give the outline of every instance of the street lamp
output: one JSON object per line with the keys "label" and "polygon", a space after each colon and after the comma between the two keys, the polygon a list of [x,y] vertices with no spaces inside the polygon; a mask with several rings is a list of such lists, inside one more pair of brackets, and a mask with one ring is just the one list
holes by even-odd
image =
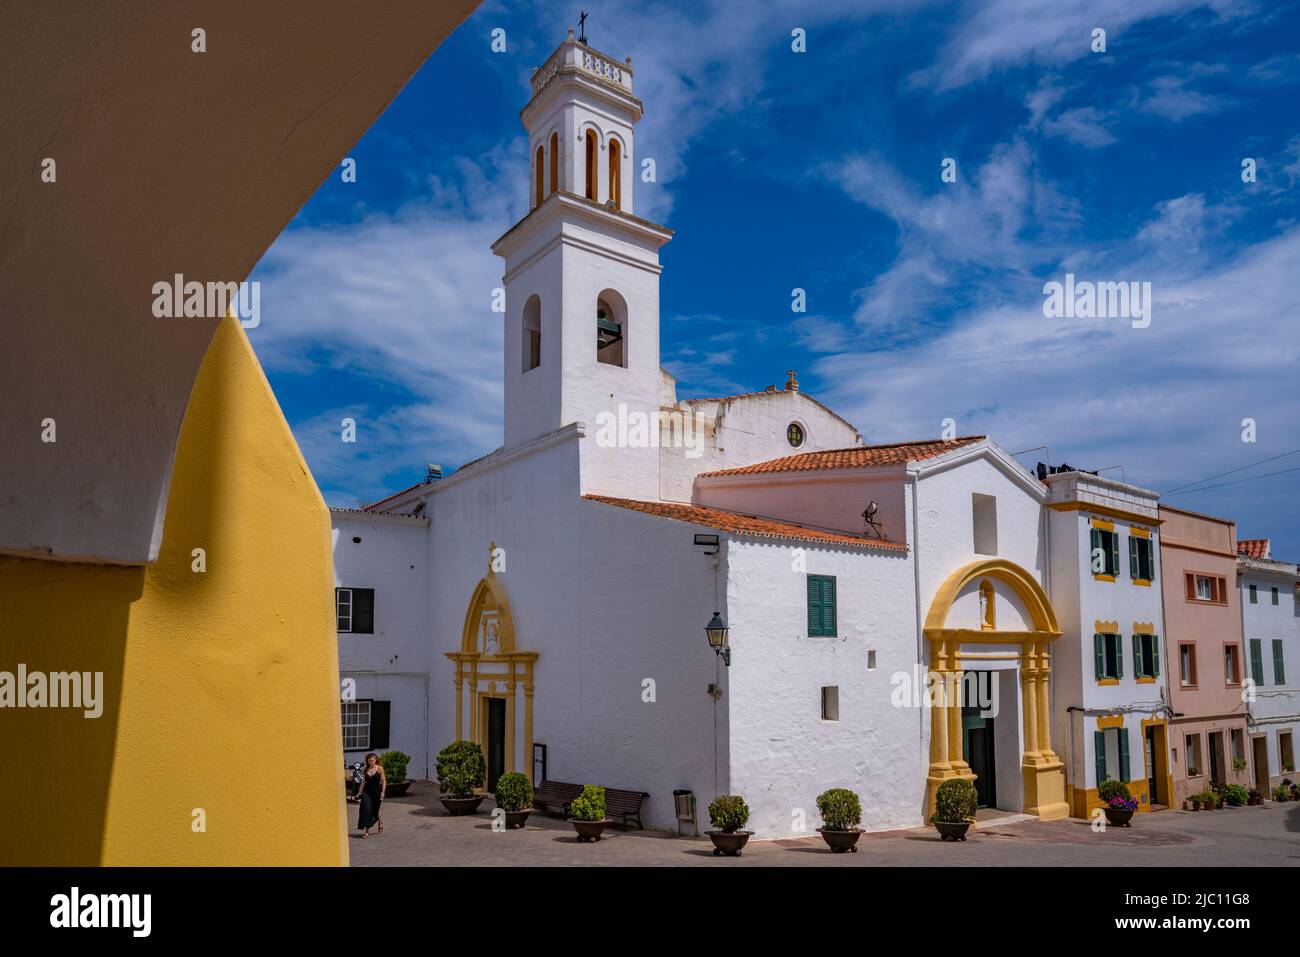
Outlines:
{"label": "street lamp", "polygon": [[722,658],[726,666],[730,667],[730,650],[727,646],[728,628],[716,610],[714,615],[705,628],[707,638],[710,646],[718,656]]}

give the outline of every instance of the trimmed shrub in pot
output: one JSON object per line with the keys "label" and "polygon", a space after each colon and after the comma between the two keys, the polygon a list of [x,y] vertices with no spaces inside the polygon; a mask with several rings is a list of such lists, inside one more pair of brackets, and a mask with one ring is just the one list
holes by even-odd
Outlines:
{"label": "trimmed shrub in pot", "polygon": [[706,831],[714,845],[714,855],[741,856],[741,852],[753,832],[742,829],[749,819],[750,811],[742,796],[736,795],[723,795],[716,798],[708,808],[711,823],[715,829]]}
{"label": "trimmed shrub in pot", "polygon": [[1103,803],[1103,809],[1109,824],[1120,827],[1129,827],[1138,804],[1133,799],[1127,786],[1124,782],[1107,779],[1099,785],[1098,794]]}
{"label": "trimmed shrub in pot", "polygon": [[952,778],[942,782],[936,792],[935,811],[930,819],[940,834],[943,841],[965,841],[967,832],[974,820],[978,805],[978,793],[973,782],[964,778]]}
{"label": "trimmed shrub in pot", "polygon": [[823,827],[817,829],[833,852],[838,853],[849,851],[856,852],[856,844],[862,832],[858,825],[861,819],[861,806],[859,797],[855,792],[844,788],[832,788],[819,795],[815,801],[823,821]]}
{"label": "trimmed shrub in pot", "polygon": [[609,822],[606,817],[605,787],[587,784],[583,788],[583,792],[572,801],[570,822],[574,827],[580,842],[594,842],[600,840],[603,831]]}
{"label": "trimmed shrub in pot", "polygon": [[441,795],[440,800],[450,815],[474,814],[485,796],[474,794],[475,790],[483,786],[486,770],[482,751],[478,744],[463,740],[452,743],[441,750],[437,756],[436,771]]}
{"label": "trimmed shrub in pot", "polygon": [[387,797],[395,797],[404,795],[409,789],[411,782],[407,777],[407,770],[410,760],[410,756],[398,750],[388,750],[378,756],[385,775]]}
{"label": "trimmed shrub in pot", "polygon": [[496,804],[505,814],[505,824],[507,829],[523,828],[531,810],[533,791],[531,783],[524,774],[517,772],[509,772],[502,775],[497,784],[495,795]]}
{"label": "trimmed shrub in pot", "polygon": [[1249,792],[1245,787],[1239,784],[1234,783],[1228,785],[1225,791],[1225,799],[1228,806],[1233,807],[1237,807],[1245,805],[1249,799]]}

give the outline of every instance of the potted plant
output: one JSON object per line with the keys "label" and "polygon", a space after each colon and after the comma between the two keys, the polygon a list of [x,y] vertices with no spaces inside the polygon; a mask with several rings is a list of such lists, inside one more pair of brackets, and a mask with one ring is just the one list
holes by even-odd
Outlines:
{"label": "potted plant", "polygon": [[379,759],[384,771],[386,783],[386,798],[402,796],[407,793],[412,783],[407,777],[407,768],[411,759],[410,756],[398,750],[388,750],[379,755]]}
{"label": "potted plant", "polygon": [[741,856],[741,852],[753,832],[742,829],[749,819],[750,810],[741,795],[723,795],[718,797],[709,805],[708,812],[713,829],[706,832],[714,844],[714,856]]}
{"label": "potted plant", "polygon": [[1102,802],[1105,815],[1109,824],[1118,827],[1130,827],[1132,818],[1137,808],[1137,802],[1132,799],[1130,791],[1124,782],[1108,779],[1099,784],[1098,795]]}
{"label": "potted plant", "polygon": [[606,816],[605,787],[588,784],[584,785],[582,793],[572,801],[570,822],[573,826],[580,842],[595,842],[600,840],[603,831],[609,822]]}
{"label": "potted plant", "polygon": [[1239,807],[1245,805],[1249,799],[1249,791],[1242,785],[1234,783],[1228,785],[1225,791],[1225,798],[1227,806],[1232,807]]}
{"label": "potted plant", "polygon": [[973,783],[965,778],[951,778],[941,783],[937,788],[935,810],[930,819],[938,831],[943,841],[965,841],[967,831],[973,822],[978,805],[978,793]]}
{"label": "potted plant", "polygon": [[1273,795],[1273,800],[1280,802],[1284,802],[1288,800],[1289,792],[1287,788],[1283,785],[1280,784],[1274,788]]}
{"label": "potted plant", "polygon": [[1233,759],[1233,768],[1235,772],[1240,773],[1244,772],[1247,767],[1246,759],[1239,757]]}
{"label": "potted plant", "polygon": [[1217,810],[1220,806],[1220,800],[1218,795],[1213,790],[1203,791],[1203,804],[1210,810]]}
{"label": "potted plant", "polygon": [[1263,802],[1263,794],[1258,788],[1251,788],[1248,792],[1248,806],[1260,806]]}
{"label": "potted plant", "polygon": [[531,783],[524,774],[517,772],[507,772],[501,776],[497,783],[495,794],[496,805],[505,813],[505,825],[507,829],[523,828],[531,810],[531,804],[533,797],[533,789]]}
{"label": "potted plant", "polygon": [[1196,793],[1189,796],[1185,801],[1185,807],[1190,804],[1190,810],[1194,812],[1199,812],[1201,809],[1201,797],[1199,793]]}
{"label": "potted plant", "polygon": [[856,845],[862,832],[858,825],[861,819],[861,807],[858,795],[849,789],[841,788],[832,788],[819,795],[815,801],[823,821],[823,827],[817,829],[833,853],[856,852]]}
{"label": "potted plant", "polygon": [[486,795],[473,793],[484,784],[485,764],[481,748],[475,743],[462,740],[453,743],[442,749],[437,756],[436,769],[441,802],[450,815],[463,815],[475,813]]}

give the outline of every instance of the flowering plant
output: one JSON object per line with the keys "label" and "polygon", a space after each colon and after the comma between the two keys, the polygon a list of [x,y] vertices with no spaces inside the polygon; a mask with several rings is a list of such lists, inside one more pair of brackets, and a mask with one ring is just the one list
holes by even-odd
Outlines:
{"label": "flowering plant", "polygon": [[1117,810],[1135,811],[1137,808],[1137,803],[1134,799],[1116,796],[1111,798],[1108,804],[1110,808]]}

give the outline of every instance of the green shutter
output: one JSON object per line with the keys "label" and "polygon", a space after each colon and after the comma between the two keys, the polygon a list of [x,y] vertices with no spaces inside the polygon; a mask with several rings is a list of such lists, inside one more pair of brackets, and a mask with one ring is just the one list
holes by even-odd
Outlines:
{"label": "green shutter", "polygon": [[1104,640],[1102,634],[1094,634],[1095,666],[1095,676],[1098,681],[1106,677],[1105,664],[1105,653]]}
{"label": "green shutter", "polygon": [[1122,646],[1122,635],[1114,635],[1115,644],[1116,672],[1116,677],[1120,679],[1124,677]]}
{"label": "green shutter", "polygon": [[1275,639],[1272,644],[1273,654],[1273,666],[1276,685],[1284,685],[1286,682],[1285,677],[1283,651],[1283,641]]}
{"label": "green shutter", "polygon": [[1119,747],[1119,758],[1121,777],[1122,781],[1127,782],[1131,780],[1130,775],[1130,761],[1129,740],[1128,733],[1126,728],[1121,727],[1118,731]]}
{"label": "green shutter", "polygon": [[807,575],[808,633],[809,637],[822,635],[821,624],[822,619],[821,602],[821,580],[819,576],[813,575]]}
{"label": "green shutter", "polygon": [[1105,731],[1094,731],[1096,785],[1099,787],[1102,782],[1107,779],[1107,772],[1105,742]]}
{"label": "green shutter", "polygon": [[1135,633],[1132,637],[1132,642],[1134,666],[1134,673],[1135,677],[1143,677],[1146,673],[1143,667],[1144,663],[1140,636]]}
{"label": "green shutter", "polygon": [[1131,579],[1137,580],[1143,577],[1140,572],[1140,567],[1138,551],[1138,538],[1130,536],[1129,541],[1130,573]]}
{"label": "green shutter", "polygon": [[1111,564],[1108,572],[1118,578],[1119,576],[1119,546],[1118,548],[1119,537],[1118,532],[1111,532],[1110,537],[1110,544]]}
{"label": "green shutter", "polygon": [[1096,551],[1100,548],[1100,534],[1099,530],[1091,527],[1090,536],[1091,545],[1088,558],[1089,569],[1093,571]]}
{"label": "green shutter", "polygon": [[1262,686],[1264,683],[1263,679],[1262,646],[1260,639],[1250,639],[1250,647],[1252,678],[1257,686]]}
{"label": "green shutter", "polygon": [[822,634],[826,636],[833,636],[837,635],[836,580],[833,576],[823,576],[822,581]]}
{"label": "green shutter", "polygon": [[1159,639],[1158,635],[1154,634],[1150,636],[1152,665],[1152,676],[1158,678],[1160,674]]}

